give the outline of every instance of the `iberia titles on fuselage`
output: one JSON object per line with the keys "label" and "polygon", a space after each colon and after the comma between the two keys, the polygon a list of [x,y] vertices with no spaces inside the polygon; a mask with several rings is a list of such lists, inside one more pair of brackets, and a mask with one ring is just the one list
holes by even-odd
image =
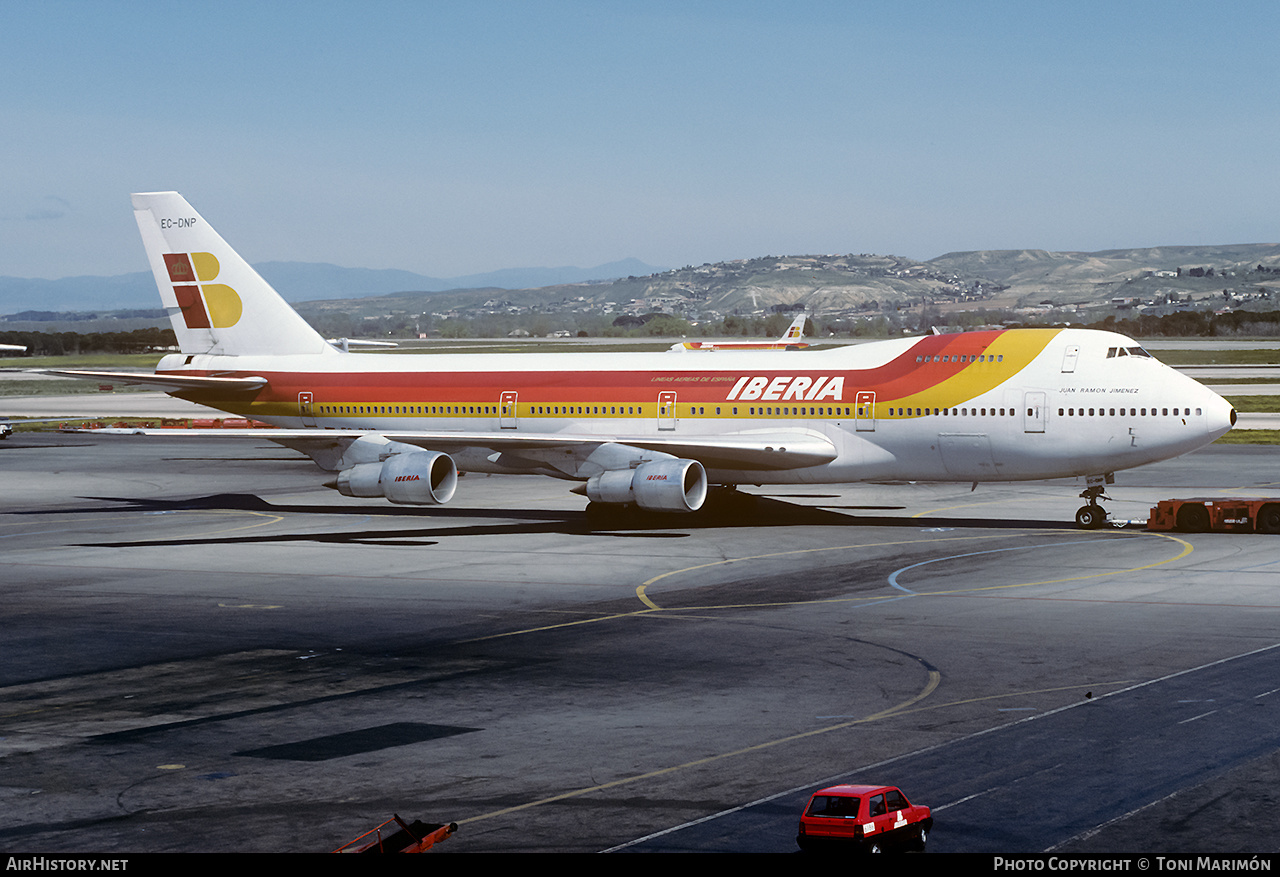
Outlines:
{"label": "iberia titles on fuselage", "polygon": [[[1136,341],[1115,333],[1076,329],[996,330],[895,339],[827,349],[622,353],[414,355],[346,352],[315,333],[175,192],[134,195],[135,215],[182,353],[165,357],[148,381],[182,397],[283,428],[256,435],[300,450],[337,475],[336,486],[345,493],[413,503],[446,501],[456,485],[456,464],[472,471],[538,473],[584,482],[581,491],[596,502],[633,504],[660,511],[692,511],[702,505],[708,484],[835,483],[878,479],[988,481],[1095,476],[1179,455],[1207,444],[1231,428],[1235,413],[1223,398],[1151,357]],[[396,487],[426,482],[414,492]]]}

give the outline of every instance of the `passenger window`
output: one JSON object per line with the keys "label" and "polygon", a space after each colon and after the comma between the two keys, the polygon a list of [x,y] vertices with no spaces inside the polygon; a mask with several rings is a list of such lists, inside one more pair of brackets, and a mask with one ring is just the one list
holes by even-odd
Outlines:
{"label": "passenger window", "polygon": [[886,811],[885,800],[884,795],[875,795],[869,802],[870,811],[869,816],[874,817],[885,815]]}

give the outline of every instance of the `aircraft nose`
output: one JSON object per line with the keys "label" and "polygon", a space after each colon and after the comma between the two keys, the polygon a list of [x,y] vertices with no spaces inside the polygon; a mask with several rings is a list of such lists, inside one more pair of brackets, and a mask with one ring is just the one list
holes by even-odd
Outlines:
{"label": "aircraft nose", "polygon": [[1215,440],[1229,431],[1234,427],[1237,421],[1237,413],[1233,407],[1228,401],[1212,391],[1206,391],[1208,395],[1205,405],[1206,416],[1205,425],[1211,440]]}

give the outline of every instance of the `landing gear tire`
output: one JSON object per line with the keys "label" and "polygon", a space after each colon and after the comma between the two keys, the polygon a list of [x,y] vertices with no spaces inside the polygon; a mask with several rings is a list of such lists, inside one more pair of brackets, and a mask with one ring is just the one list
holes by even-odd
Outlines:
{"label": "landing gear tire", "polygon": [[1207,531],[1210,526],[1210,518],[1209,513],[1205,506],[1197,503],[1189,503],[1183,505],[1178,512],[1176,522],[1177,529],[1184,532],[1198,533]]}
{"label": "landing gear tire", "polygon": [[705,517],[726,516],[735,517],[754,514],[758,498],[753,495],[741,492],[733,487],[722,487],[718,486],[710,488],[703,506],[698,512]]}
{"label": "landing gear tire", "polygon": [[1105,522],[1106,516],[1101,506],[1092,504],[1083,506],[1077,510],[1075,518],[1077,526],[1081,529],[1091,530],[1101,528]]}
{"label": "landing gear tire", "polygon": [[1100,528],[1107,523],[1107,515],[1099,504],[1099,499],[1110,499],[1105,494],[1105,484],[1113,480],[1109,474],[1105,476],[1090,476],[1090,485],[1079,495],[1088,503],[1076,512],[1076,522],[1078,527],[1082,529],[1091,530]]}
{"label": "landing gear tire", "polygon": [[585,515],[588,526],[595,529],[630,529],[644,526],[647,522],[647,512],[631,505],[595,502],[591,502],[586,506]]}

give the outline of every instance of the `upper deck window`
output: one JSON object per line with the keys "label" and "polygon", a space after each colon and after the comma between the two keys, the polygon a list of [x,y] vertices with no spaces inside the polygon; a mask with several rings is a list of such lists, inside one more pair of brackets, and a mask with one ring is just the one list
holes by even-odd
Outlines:
{"label": "upper deck window", "polygon": [[1114,347],[1108,348],[1107,358],[1115,358],[1121,356],[1138,356],[1151,358],[1151,354],[1138,345],[1137,347]]}

